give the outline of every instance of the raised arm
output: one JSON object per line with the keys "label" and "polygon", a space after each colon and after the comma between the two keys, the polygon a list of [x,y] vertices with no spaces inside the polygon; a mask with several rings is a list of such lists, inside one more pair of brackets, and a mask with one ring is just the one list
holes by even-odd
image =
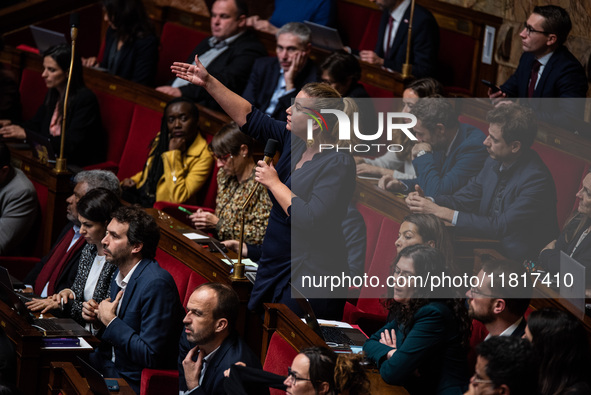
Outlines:
{"label": "raised arm", "polygon": [[187,81],[197,86],[203,87],[214,99],[229,116],[241,127],[246,123],[246,117],[251,111],[251,104],[240,96],[229,89],[214,77],[209,74],[205,68],[200,62],[197,55],[195,58],[195,65],[175,61],[171,67],[172,72],[178,77]]}

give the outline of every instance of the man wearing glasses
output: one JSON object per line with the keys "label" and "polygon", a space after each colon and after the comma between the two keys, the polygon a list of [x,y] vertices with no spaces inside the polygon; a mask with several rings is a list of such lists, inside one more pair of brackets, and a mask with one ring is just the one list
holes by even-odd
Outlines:
{"label": "man wearing glasses", "polygon": [[520,34],[523,51],[517,70],[504,84],[500,86],[500,91],[494,92],[489,88],[488,94],[491,99],[512,98],[562,98],[556,101],[546,100],[530,101],[530,106],[535,110],[539,119],[552,122],[563,126],[568,117],[582,118],[584,113],[584,100],[572,100],[572,98],[586,98],[588,84],[584,70],[578,59],[564,46],[572,26],[569,15],[563,8],[552,5],[534,7],[533,13],[528,17]]}
{"label": "man wearing glasses", "polygon": [[465,395],[501,394],[507,395],[514,394],[527,394],[534,393],[537,386],[536,379],[536,365],[533,358],[533,350],[530,343],[524,339],[512,337],[494,337],[482,343],[476,349],[477,355],[477,361],[474,374],[471,378],[469,388]]}
{"label": "man wearing glasses", "polygon": [[524,267],[517,262],[509,261],[490,260],[483,263],[482,268],[478,274],[479,285],[467,292],[469,313],[470,317],[479,321],[485,326],[488,332],[487,339],[493,336],[508,336],[521,338],[525,332],[526,322],[524,318],[524,314],[530,303],[531,292],[529,288],[529,282]]}

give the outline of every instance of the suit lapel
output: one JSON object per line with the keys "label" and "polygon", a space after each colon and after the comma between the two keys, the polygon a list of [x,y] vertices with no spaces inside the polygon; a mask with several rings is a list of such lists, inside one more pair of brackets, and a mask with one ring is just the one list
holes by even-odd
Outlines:
{"label": "suit lapel", "polygon": [[138,263],[136,268],[133,273],[129,282],[126,287],[124,295],[121,301],[121,305],[118,316],[123,317],[130,300],[132,300],[133,296],[137,283],[138,278],[149,262],[148,260],[143,260]]}
{"label": "suit lapel", "polygon": [[550,75],[558,58],[559,58],[558,49],[550,58],[544,68],[543,72],[539,81],[538,82],[533,94],[533,97],[543,97],[544,86]]}
{"label": "suit lapel", "polygon": [[392,45],[388,54],[387,53],[388,58],[392,58],[391,54],[395,54],[399,49],[402,46],[406,43],[408,35],[408,31],[410,14],[410,5],[406,10],[404,14],[402,19],[399,24]]}

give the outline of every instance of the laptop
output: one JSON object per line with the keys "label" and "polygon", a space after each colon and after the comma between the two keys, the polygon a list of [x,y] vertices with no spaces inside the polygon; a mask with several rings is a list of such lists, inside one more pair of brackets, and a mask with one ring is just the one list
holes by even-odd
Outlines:
{"label": "laptop", "polygon": [[[21,281],[16,279],[9,274],[8,270],[4,267],[0,266],[0,282],[10,289],[14,290],[17,289],[24,289],[25,287]],[[25,303],[30,301],[34,298],[40,298],[40,296],[32,294],[24,294],[19,292],[15,292],[18,297]]]}
{"label": "laptop", "polygon": [[3,283],[0,283],[0,299],[19,315],[27,321],[32,326],[43,332],[45,337],[68,337],[91,336],[91,333],[70,318],[34,318],[25,305],[14,291]]}
{"label": "laptop", "polygon": [[30,28],[32,34],[38,50],[43,53],[48,49],[53,46],[61,44],[67,44],[65,34],[39,27],[31,25]]}
{"label": "laptop", "polygon": [[87,362],[79,356],[77,356],[79,362],[81,366],[82,370],[90,388],[94,395],[110,395],[112,391],[119,391],[119,386],[117,380],[109,379],[104,379],[103,375],[97,370]]}
{"label": "laptop", "polygon": [[574,309],[568,309],[576,316],[582,318],[585,314],[586,309],[585,302],[586,280],[586,267],[562,251],[560,253],[560,267],[559,278],[560,284],[558,284],[559,292],[561,298],[569,299],[569,301],[572,305]]}
{"label": "laptop", "polygon": [[310,28],[311,32],[311,41],[313,46],[325,49],[329,51],[336,51],[343,50],[344,46],[341,39],[337,29],[332,28],[308,21],[304,21],[304,24]]}
{"label": "laptop", "polygon": [[292,284],[292,295],[294,295],[297,302],[300,307],[304,312],[304,318],[308,326],[314,330],[329,346],[334,347],[344,345],[361,347],[368,339],[366,335],[360,330],[356,328],[342,328],[325,326],[321,326],[318,321],[310,304],[308,299]]}

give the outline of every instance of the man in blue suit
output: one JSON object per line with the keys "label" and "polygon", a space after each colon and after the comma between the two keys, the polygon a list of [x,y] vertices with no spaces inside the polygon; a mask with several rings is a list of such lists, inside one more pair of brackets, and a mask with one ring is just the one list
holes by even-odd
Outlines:
{"label": "man in blue suit", "polygon": [[537,126],[533,110],[513,104],[503,104],[489,112],[487,119],[490,123],[489,135],[484,142],[490,156],[477,176],[471,179],[467,185],[451,195],[441,195],[433,199],[425,198],[417,192],[410,193],[406,200],[411,212],[433,214],[455,226],[456,234],[499,240],[505,256],[518,262],[536,257],[541,249],[556,236],[558,230],[556,208],[556,191],[552,175],[537,153],[531,149],[537,130]]}
{"label": "man in blue suit", "polygon": [[[185,326],[185,330],[181,337],[179,348],[179,388],[181,393],[194,395],[203,394],[211,395],[226,394],[223,384],[225,370],[230,368],[235,362],[242,362],[251,367],[261,369],[260,361],[235,331],[235,324],[239,309],[239,298],[235,291],[227,285],[218,283],[207,283],[201,285],[194,290],[187,304],[187,312],[183,322]],[[254,392],[260,394],[269,393],[267,388],[262,388]]]}
{"label": "man in blue suit", "polygon": [[378,183],[380,187],[395,192],[401,192],[414,191],[417,185],[429,196],[447,195],[453,193],[468,183],[469,179],[478,174],[487,157],[487,153],[483,143],[486,137],[482,131],[469,125],[459,123],[457,116],[450,101],[443,98],[421,98],[413,107],[411,111],[417,118],[417,124],[413,130],[419,142],[412,147],[413,164],[417,174],[417,178],[406,180],[397,180],[391,175],[384,176]]}
{"label": "man in blue suit", "polygon": [[311,50],[311,31],[304,23],[292,22],[285,25],[279,29],[276,35],[276,57],[268,57],[260,58],[255,61],[246,87],[242,96],[257,108],[276,120],[287,121],[286,109],[291,106],[291,102],[306,83],[318,81],[318,71],[314,63],[309,57]]}
{"label": "man in blue suit", "polygon": [[[378,66],[382,66],[398,72],[402,72],[402,66],[406,61],[409,22],[411,9],[409,0],[369,0],[376,3],[384,12],[381,20],[378,32],[378,38],[375,51],[364,50],[360,52],[361,60]],[[412,68],[411,74],[418,78],[435,76],[439,47],[439,28],[435,19],[429,11],[415,3],[412,30],[410,61]]]}
{"label": "man in blue suit", "polygon": [[177,356],[177,346],[181,328],[183,310],[175,283],[171,275],[159,266],[154,259],[161,231],[153,218],[137,206],[123,206],[113,213],[113,218],[107,227],[107,234],[102,241],[106,260],[119,268],[111,285],[111,298],[102,301],[98,306],[94,300],[83,303],[83,317],[100,328],[99,335],[101,342],[99,349],[90,356],[91,363],[107,377],[123,377],[136,393],[140,393],[140,381],[142,369],[147,368],[166,369],[174,368]]}
{"label": "man in blue suit", "polygon": [[[570,116],[582,120],[584,113],[584,101],[588,88],[588,82],[584,69],[580,63],[564,45],[572,26],[569,15],[563,8],[552,5],[535,7],[520,34],[523,51],[517,70],[500,88],[501,90],[494,93],[489,89],[489,97],[498,100],[505,97],[514,98],[534,98],[528,101],[528,105],[534,109],[538,118],[545,121],[550,121],[564,127]],[[538,98],[561,98],[554,100],[547,99],[542,100]],[[581,98],[577,100],[572,98]]]}

